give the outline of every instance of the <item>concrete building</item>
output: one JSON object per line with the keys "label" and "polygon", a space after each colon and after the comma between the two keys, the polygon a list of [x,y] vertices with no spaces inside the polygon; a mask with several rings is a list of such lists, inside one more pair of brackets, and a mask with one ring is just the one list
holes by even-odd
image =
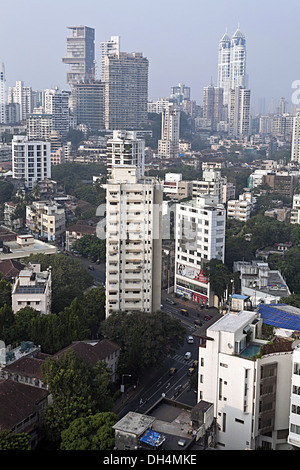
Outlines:
{"label": "concrete building", "polygon": [[162,188],[154,179],[142,177],[138,167],[122,165],[113,167],[111,176],[106,185],[106,316],[119,311],[132,312],[136,311],[153,312],[160,309],[161,289],[161,254],[162,250],[161,225]]}
{"label": "concrete building", "polygon": [[54,89],[49,89],[45,90],[45,114],[53,115],[52,126],[52,130],[59,132],[63,140],[66,140],[67,134],[69,130],[70,126],[69,96],[70,96],[69,92],[56,88]]}
{"label": "concrete building", "polygon": [[291,157],[291,161],[292,161],[300,163],[300,110],[297,110],[296,115],[293,119],[293,125],[292,142]]}
{"label": "concrete building", "polygon": [[8,103],[18,103],[20,107],[20,119],[21,121],[26,119],[27,115],[33,113],[33,92],[31,87],[24,86],[24,81],[16,81],[16,85],[8,88]]}
{"label": "concrete building", "polygon": [[268,304],[272,304],[280,302],[280,298],[287,297],[292,294],[291,293],[284,279],[279,270],[271,270],[267,262],[257,261],[248,262],[244,261],[234,262],[233,268],[234,272],[240,272],[241,290],[241,294],[249,296],[253,306],[256,306],[261,303]]}
{"label": "concrete building", "polygon": [[223,99],[224,89],[219,87],[215,87],[212,85],[203,88],[203,118],[211,121],[211,127],[213,131],[217,130],[217,126],[220,122],[224,120],[224,110]]}
{"label": "concrete building", "polygon": [[117,130],[121,129],[132,130],[139,128],[141,124],[147,121],[148,80],[148,71],[149,63],[147,58],[143,57],[142,53],[135,52],[131,53],[120,52],[113,55],[108,55],[104,57],[104,72],[105,94],[105,128],[111,130]]}
{"label": "concrete building", "polygon": [[179,148],[180,117],[180,110],[178,106],[173,103],[170,103],[163,112],[162,117],[161,139],[158,142],[158,153],[159,157],[168,158],[178,158]]}
{"label": "concrete building", "polygon": [[12,288],[12,309],[14,313],[27,306],[39,311],[43,314],[47,314],[51,313],[51,299],[52,293],[51,268],[46,271],[41,271],[41,266],[38,264],[30,264],[21,270]]}
{"label": "concrete building", "polygon": [[203,274],[202,270],[205,263],[211,259],[216,258],[224,262],[225,250],[225,232],[226,212],[223,205],[218,203],[217,197],[212,195],[206,195],[184,203],[178,203],[176,207],[175,240],[176,240],[175,255],[175,281],[174,292],[178,295],[184,297],[197,303],[213,305],[214,299],[214,295],[210,288],[210,284]]}
{"label": "concrete building", "polygon": [[242,193],[238,199],[231,199],[227,201],[227,218],[234,218],[243,222],[246,222],[250,217],[254,206],[253,197],[251,193]]}
{"label": "concrete building", "polygon": [[176,86],[172,87],[171,88],[170,100],[174,100],[179,106],[185,101],[190,101],[191,93],[191,88],[182,83],[180,83]]}
{"label": "concrete building", "polygon": [[212,170],[204,170],[202,176],[202,180],[194,180],[192,183],[192,197],[196,198],[199,196],[209,195],[213,195],[217,196],[218,203],[223,203],[223,185],[225,181],[221,176],[221,172]]}
{"label": "concrete building", "polygon": [[266,341],[261,339],[262,320],[257,312],[251,311],[241,311],[226,314],[207,329],[206,336],[200,339],[199,356],[198,398],[211,402],[214,406],[214,416],[217,421],[216,449],[221,450],[254,450],[263,448],[277,450],[287,450],[292,448],[287,442],[289,427],[292,367],[292,341],[280,338],[274,339],[271,345]]}
{"label": "concrete building", "polygon": [[81,124],[85,124],[89,130],[96,131],[104,129],[104,91],[105,89],[104,82],[100,81],[91,81],[84,83],[78,83],[73,85],[72,99],[73,107],[73,111],[76,117],[77,125]]}
{"label": "concrete building", "polygon": [[145,153],[145,141],[137,137],[137,131],[113,130],[113,136],[107,140],[107,145],[106,156],[108,173],[111,173],[112,169],[115,165],[132,165],[140,168],[141,177],[144,175]]}
{"label": "concrete building", "polygon": [[120,50],[120,36],[111,36],[110,40],[103,42],[100,45],[101,57],[101,80],[104,81],[105,73],[105,57],[109,55],[119,54]]}
{"label": "concrete building", "polygon": [[192,197],[192,181],[186,181],[182,180],[182,174],[172,173],[165,173],[165,179],[163,183],[163,191],[166,196],[175,200],[179,200]]}
{"label": "concrete building", "polygon": [[293,199],[292,209],[291,212],[290,223],[295,224],[300,224],[300,194],[294,194]]}
{"label": "concrete building", "polygon": [[37,113],[28,114],[26,119],[27,131],[27,135],[29,140],[35,140],[48,141],[53,128],[53,114]]}
{"label": "concrete building", "polygon": [[13,178],[24,181],[25,186],[30,189],[32,189],[35,183],[38,183],[47,178],[51,178],[50,151],[50,142],[29,140],[27,136],[19,135],[14,135],[12,142],[12,168]]}
{"label": "concrete building", "polygon": [[236,138],[247,137],[250,133],[251,129],[250,112],[250,100],[251,92],[250,90],[240,86],[230,89],[229,94],[228,112],[229,126],[229,135]]}
{"label": "concrete building", "polygon": [[71,35],[67,37],[67,52],[66,56],[62,58],[62,62],[70,66],[67,74],[67,82],[71,88],[76,83],[85,82],[89,76],[90,78],[94,72],[95,58],[95,29],[85,26],[76,26],[67,28],[71,31]]}
{"label": "concrete building", "polygon": [[26,207],[26,225],[30,233],[36,237],[51,242],[62,242],[62,238],[65,231],[65,224],[66,220],[65,213],[65,209],[56,204],[49,202],[35,201],[30,205]]}
{"label": "concrete building", "polygon": [[5,107],[6,103],[6,85],[5,72],[5,68],[4,63],[1,62],[0,65],[0,124],[2,124],[6,123],[6,111]]}

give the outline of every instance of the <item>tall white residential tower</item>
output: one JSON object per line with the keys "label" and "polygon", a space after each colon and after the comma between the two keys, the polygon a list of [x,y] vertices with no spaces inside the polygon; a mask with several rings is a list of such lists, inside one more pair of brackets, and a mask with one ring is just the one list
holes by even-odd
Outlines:
{"label": "tall white residential tower", "polygon": [[297,110],[295,117],[293,119],[293,126],[292,141],[291,160],[300,163],[300,110]]}

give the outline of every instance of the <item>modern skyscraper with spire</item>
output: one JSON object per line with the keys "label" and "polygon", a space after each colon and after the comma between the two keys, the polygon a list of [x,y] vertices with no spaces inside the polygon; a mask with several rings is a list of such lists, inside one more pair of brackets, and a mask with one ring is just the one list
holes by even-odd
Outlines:
{"label": "modern skyscraper with spire", "polygon": [[246,40],[244,35],[241,31],[239,25],[231,39],[227,32],[222,37],[219,44],[218,61],[218,87],[223,88],[224,92],[224,105],[228,105],[229,95],[229,90],[237,87],[247,87],[246,60]]}

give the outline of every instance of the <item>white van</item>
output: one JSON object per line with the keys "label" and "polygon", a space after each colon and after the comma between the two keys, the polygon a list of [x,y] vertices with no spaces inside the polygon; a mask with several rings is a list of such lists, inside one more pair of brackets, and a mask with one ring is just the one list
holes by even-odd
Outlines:
{"label": "white van", "polygon": [[192,352],[186,352],[184,356],[184,359],[187,360],[191,359],[192,354],[190,353]]}

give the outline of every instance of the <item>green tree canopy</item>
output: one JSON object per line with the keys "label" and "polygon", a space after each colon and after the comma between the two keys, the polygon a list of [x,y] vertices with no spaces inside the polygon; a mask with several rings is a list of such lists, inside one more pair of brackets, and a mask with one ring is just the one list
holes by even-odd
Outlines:
{"label": "green tree canopy", "polygon": [[62,438],[61,447],[60,445],[61,450],[113,450],[115,441],[113,426],[119,419],[118,416],[111,412],[104,412],[102,413],[98,413],[89,416],[76,419],[70,424],[70,426],[61,433]]}

